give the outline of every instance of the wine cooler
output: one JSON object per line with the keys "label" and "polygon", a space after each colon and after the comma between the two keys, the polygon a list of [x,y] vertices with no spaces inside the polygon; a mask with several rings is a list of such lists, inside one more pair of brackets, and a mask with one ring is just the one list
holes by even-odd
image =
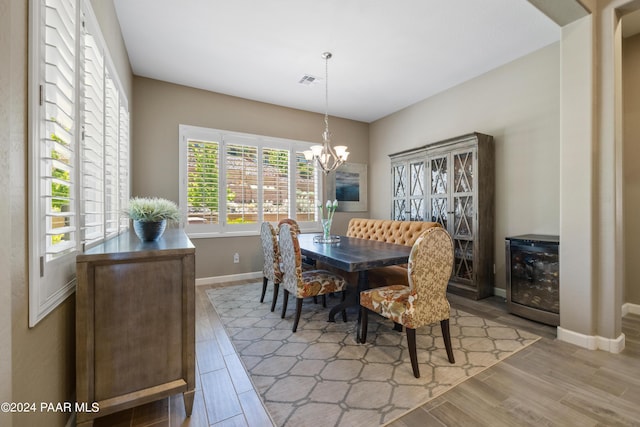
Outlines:
{"label": "wine cooler", "polygon": [[531,234],[511,237],[507,237],[505,241],[506,251],[506,268],[507,280],[506,284],[507,302],[507,308],[510,313],[536,321],[555,326],[559,326],[559,236]]}

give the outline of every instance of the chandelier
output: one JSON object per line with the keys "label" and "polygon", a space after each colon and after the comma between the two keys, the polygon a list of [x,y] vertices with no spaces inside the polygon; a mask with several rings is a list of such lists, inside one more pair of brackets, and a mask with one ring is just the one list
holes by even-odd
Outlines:
{"label": "chandelier", "polygon": [[329,52],[323,52],[322,57],[325,61],[325,113],[324,120],[325,128],[322,135],[323,139],[322,145],[312,145],[309,150],[304,151],[304,155],[306,160],[310,161],[315,159],[322,170],[327,174],[334,170],[346,161],[349,154],[347,150],[347,146],[338,146],[332,147],[330,143],[331,134],[329,130],[328,119],[328,61],[333,55]]}

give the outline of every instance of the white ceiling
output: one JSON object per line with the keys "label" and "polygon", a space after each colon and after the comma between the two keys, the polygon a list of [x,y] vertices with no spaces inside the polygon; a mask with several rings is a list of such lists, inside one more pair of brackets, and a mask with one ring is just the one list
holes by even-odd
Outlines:
{"label": "white ceiling", "polygon": [[[234,0],[115,0],[115,5],[134,74],[229,95],[323,114],[325,108],[324,67],[322,52],[331,51],[334,57],[329,61],[329,115],[369,122],[376,120],[559,40],[561,28],[525,0]],[[297,83],[305,73],[323,79],[314,85],[306,86]]]}

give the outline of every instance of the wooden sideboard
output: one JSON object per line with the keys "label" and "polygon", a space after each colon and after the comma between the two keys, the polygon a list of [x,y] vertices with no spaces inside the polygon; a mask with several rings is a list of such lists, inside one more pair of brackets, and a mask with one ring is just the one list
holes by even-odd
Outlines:
{"label": "wooden sideboard", "polygon": [[76,425],[91,426],[96,418],[179,393],[183,393],[186,414],[191,415],[195,389],[195,248],[182,229],[168,229],[157,242],[141,242],[132,231],[121,234],[77,256],[76,331],[76,382],[78,402],[99,403],[99,412],[78,412]]}

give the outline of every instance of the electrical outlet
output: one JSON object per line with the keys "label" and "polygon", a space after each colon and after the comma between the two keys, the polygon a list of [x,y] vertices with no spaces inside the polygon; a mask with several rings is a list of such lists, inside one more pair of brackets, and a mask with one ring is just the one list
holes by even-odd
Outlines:
{"label": "electrical outlet", "polygon": [[233,262],[235,263],[239,263],[240,261],[239,253],[235,253],[233,258]]}

